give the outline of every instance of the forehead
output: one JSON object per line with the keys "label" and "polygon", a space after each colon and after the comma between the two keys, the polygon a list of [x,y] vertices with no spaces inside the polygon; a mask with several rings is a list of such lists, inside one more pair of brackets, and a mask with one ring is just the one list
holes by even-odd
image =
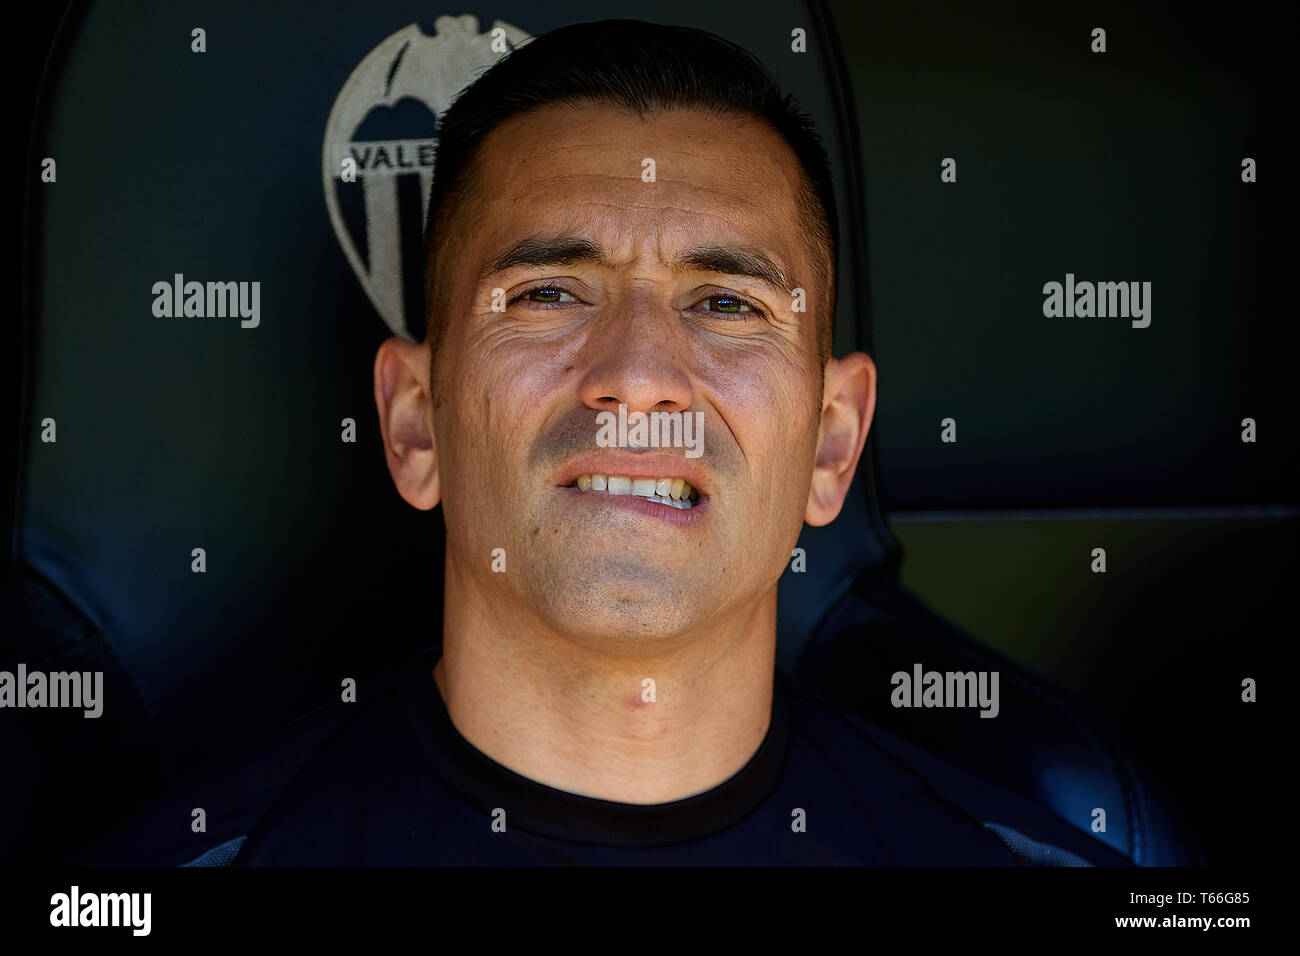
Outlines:
{"label": "forehead", "polygon": [[[744,242],[766,250],[804,278],[806,262],[799,199],[803,189],[802,173],[792,149],[764,120],[734,114],[670,109],[641,118],[614,106],[585,102],[551,106],[515,117],[493,130],[483,142],[475,172],[479,237],[491,248],[518,235],[542,232],[585,233],[610,248],[629,250],[650,241],[658,244],[662,252],[703,241]],[[648,160],[653,161],[653,181],[647,181]]]}

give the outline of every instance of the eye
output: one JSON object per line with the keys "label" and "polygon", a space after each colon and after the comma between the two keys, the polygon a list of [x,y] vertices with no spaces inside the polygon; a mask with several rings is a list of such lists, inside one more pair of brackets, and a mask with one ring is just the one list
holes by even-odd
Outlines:
{"label": "eye", "polygon": [[713,308],[707,308],[703,311],[724,315],[751,315],[761,317],[765,314],[758,306],[748,300],[730,293],[713,295],[701,300],[701,304],[708,305],[713,303]]}
{"label": "eye", "polygon": [[545,307],[568,304],[578,301],[574,295],[566,290],[555,286],[541,285],[524,291],[509,301],[510,306],[524,299],[531,303]]}

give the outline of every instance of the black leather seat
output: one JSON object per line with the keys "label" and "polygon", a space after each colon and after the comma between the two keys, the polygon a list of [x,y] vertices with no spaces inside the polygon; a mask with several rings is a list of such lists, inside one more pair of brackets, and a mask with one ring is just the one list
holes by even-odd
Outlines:
{"label": "black leather seat", "polygon": [[[0,721],[0,745],[11,782],[0,791],[0,814],[31,825],[3,827],[2,858],[47,859],[118,825],[148,796],[194,772],[219,779],[232,759],[248,770],[210,817],[204,847],[242,832],[319,738],[347,714],[333,704],[343,677],[370,693],[392,665],[438,640],[442,516],[412,511],[396,496],[383,464],[370,390],[373,350],[393,330],[421,334],[418,239],[427,146],[448,98],[491,58],[491,24],[464,17],[430,20],[427,5],[395,0],[327,18],[308,2],[208,13],[199,25],[190,11],[96,3],[81,5],[62,29],[36,123],[36,154],[57,160],[57,182],[31,186],[27,309],[22,336],[24,379],[0,666],[105,672],[105,713],[98,720],[28,711]],[[1144,865],[1195,862],[1196,851],[1115,744],[1074,705],[930,612],[899,585],[899,549],[881,513],[873,438],[841,519],[803,534],[807,571],[788,571],[780,585],[779,666],[889,731],[1036,796],[1060,816],[1088,832],[1094,808],[1106,809],[1108,828],[1095,836]],[[710,4],[675,2],[621,12],[711,29],[755,51],[818,123],[835,165],[843,244],[836,352],[871,346],[860,163],[848,85],[823,6],[783,2]],[[999,719],[959,721],[888,707],[889,674],[917,663],[943,670],[1001,669],[1003,695]],[[158,316],[154,287],[180,274],[194,282],[261,282],[257,325],[235,316]],[[550,9],[509,1],[496,6],[508,44],[560,24]],[[347,189],[337,178],[338,156],[364,140],[362,181]],[[177,804],[176,863],[194,856],[188,806]],[[772,21],[807,26],[809,52],[796,54]],[[273,750],[248,744],[315,706]],[[194,27],[205,29],[206,53],[192,50]],[[621,14],[601,3],[592,17]],[[341,440],[352,419],[357,441]],[[200,547],[207,569],[192,570]]]}

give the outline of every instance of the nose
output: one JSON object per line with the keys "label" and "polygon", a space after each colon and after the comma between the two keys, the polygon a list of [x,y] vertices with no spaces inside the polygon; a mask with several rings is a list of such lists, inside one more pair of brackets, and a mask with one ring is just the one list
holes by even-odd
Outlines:
{"label": "nose", "polygon": [[611,303],[608,313],[596,318],[596,329],[584,347],[586,370],[580,383],[581,398],[588,407],[601,411],[616,411],[619,404],[626,405],[628,412],[685,411],[694,401],[694,390],[685,365],[686,348],[680,314],[655,296],[651,290],[641,290],[638,295]]}

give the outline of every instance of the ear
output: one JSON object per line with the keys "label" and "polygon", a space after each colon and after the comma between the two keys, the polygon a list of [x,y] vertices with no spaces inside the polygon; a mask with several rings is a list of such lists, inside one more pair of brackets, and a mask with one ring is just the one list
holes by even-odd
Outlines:
{"label": "ear", "polygon": [[433,425],[433,407],[428,387],[430,370],[430,352],[427,345],[414,343],[394,337],[383,342],[377,352],[374,367],[374,394],[387,464],[397,490],[404,500],[417,509],[430,510],[440,501],[440,484]]}
{"label": "ear", "polygon": [[856,352],[839,359],[828,360],[824,377],[824,391],[818,448],[804,521],[813,526],[823,526],[834,520],[840,512],[857,467],[873,417],[876,397],[876,369],[873,361],[866,353]]}

